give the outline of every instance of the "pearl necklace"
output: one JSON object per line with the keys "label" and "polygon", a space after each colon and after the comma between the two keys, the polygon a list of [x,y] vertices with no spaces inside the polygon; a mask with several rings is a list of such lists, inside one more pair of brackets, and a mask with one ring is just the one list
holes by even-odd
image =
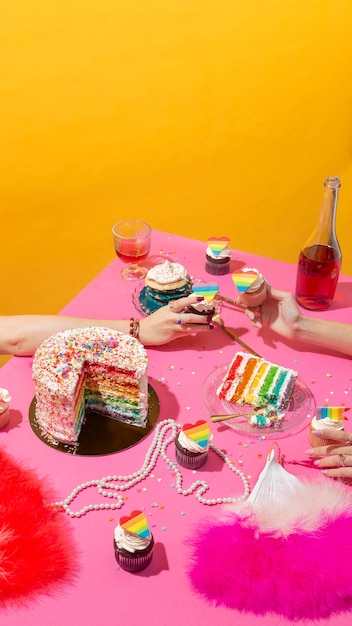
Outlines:
{"label": "pearl necklace", "polygon": [[[167,446],[176,438],[178,431],[183,427],[170,418],[158,423],[153,440],[148,450],[143,464],[140,470],[129,475],[112,475],[96,480],[85,482],[75,487],[66,499],[50,504],[55,510],[60,509],[65,511],[68,516],[78,518],[92,510],[112,510],[121,508],[125,502],[123,498],[118,492],[125,491],[145,479],[153,469],[160,454],[168,466],[172,467],[176,476],[176,488],[179,494],[186,496],[194,493],[200,504],[211,505],[240,502],[247,499],[250,491],[248,480],[242,471],[235,467],[227,455],[210,442],[209,447],[222,458],[231,471],[239,476],[244,486],[244,494],[238,498],[228,497],[208,499],[202,496],[210,488],[205,480],[197,480],[187,489],[183,489],[182,484],[183,477],[176,463],[169,459],[166,452]],[[88,504],[78,511],[74,511],[69,507],[79,493],[94,485],[102,496],[116,501],[97,504]],[[165,436],[171,428],[171,433],[166,439]]]}

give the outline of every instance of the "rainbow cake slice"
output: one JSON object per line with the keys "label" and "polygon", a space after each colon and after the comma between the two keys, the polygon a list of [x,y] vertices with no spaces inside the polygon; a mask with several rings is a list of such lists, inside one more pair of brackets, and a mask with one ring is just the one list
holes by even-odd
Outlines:
{"label": "rainbow cake slice", "polygon": [[67,443],[76,443],[87,412],[93,411],[127,423],[142,427],[146,425],[148,414],[148,381],[146,373],[148,359],[146,351],[139,341],[127,334],[100,327],[89,327],[60,332],[45,340],[38,348],[34,356],[32,372],[36,393],[36,418],[40,427],[57,441]]}
{"label": "rainbow cake slice", "polygon": [[241,405],[245,404],[252,405],[255,409],[259,409],[264,416],[273,414],[277,417],[286,410],[293,392],[297,376],[297,372],[244,352],[238,352],[234,357],[216,393],[219,398],[228,402]]}

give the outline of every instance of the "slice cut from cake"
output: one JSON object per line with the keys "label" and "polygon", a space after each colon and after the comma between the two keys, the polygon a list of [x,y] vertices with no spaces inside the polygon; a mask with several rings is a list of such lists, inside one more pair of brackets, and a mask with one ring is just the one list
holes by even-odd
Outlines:
{"label": "slice cut from cake", "polygon": [[241,405],[246,404],[251,405],[257,409],[264,409],[265,414],[273,413],[278,414],[282,413],[287,407],[294,388],[297,376],[296,371],[270,362],[245,352],[238,352],[234,357],[216,393],[219,398],[228,402]]}
{"label": "slice cut from cake", "polygon": [[92,411],[131,424],[142,427],[146,425],[148,414],[148,381],[146,373],[148,360],[146,351],[139,341],[127,334],[100,327],[90,327],[64,331],[51,336],[39,346],[34,356],[32,372],[36,393],[36,419],[41,428],[59,442],[70,443],[77,442],[86,413]]}

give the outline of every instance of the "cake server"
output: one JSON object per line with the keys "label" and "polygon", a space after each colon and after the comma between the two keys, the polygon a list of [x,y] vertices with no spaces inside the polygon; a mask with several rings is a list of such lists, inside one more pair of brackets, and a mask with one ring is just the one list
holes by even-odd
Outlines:
{"label": "cake server", "polygon": [[219,312],[212,317],[212,322],[214,322],[219,326],[235,341],[239,344],[246,350],[255,356],[260,357],[260,355],[256,352],[247,344],[235,334],[228,328],[225,326],[221,318]]}
{"label": "cake server", "polygon": [[238,417],[242,417],[244,416],[248,417],[248,414],[242,413],[232,413],[234,414],[215,415],[211,415],[210,417],[210,421],[214,423],[220,422]]}
{"label": "cake server", "polygon": [[239,304],[234,300],[222,295],[219,293],[217,293],[216,297],[215,295],[215,300],[219,300],[227,303],[231,305],[239,311],[244,312],[245,312],[247,306]]}

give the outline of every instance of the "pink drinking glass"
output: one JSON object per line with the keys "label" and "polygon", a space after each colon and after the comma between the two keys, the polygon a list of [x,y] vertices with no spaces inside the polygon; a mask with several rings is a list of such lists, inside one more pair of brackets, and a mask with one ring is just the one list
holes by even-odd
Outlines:
{"label": "pink drinking glass", "polygon": [[121,274],[122,278],[126,280],[139,280],[144,278],[147,272],[146,268],[140,266],[140,263],[143,263],[149,254],[151,242],[151,227],[145,222],[138,220],[122,220],[114,225],[112,230],[115,250],[118,257],[127,265],[122,269]]}

